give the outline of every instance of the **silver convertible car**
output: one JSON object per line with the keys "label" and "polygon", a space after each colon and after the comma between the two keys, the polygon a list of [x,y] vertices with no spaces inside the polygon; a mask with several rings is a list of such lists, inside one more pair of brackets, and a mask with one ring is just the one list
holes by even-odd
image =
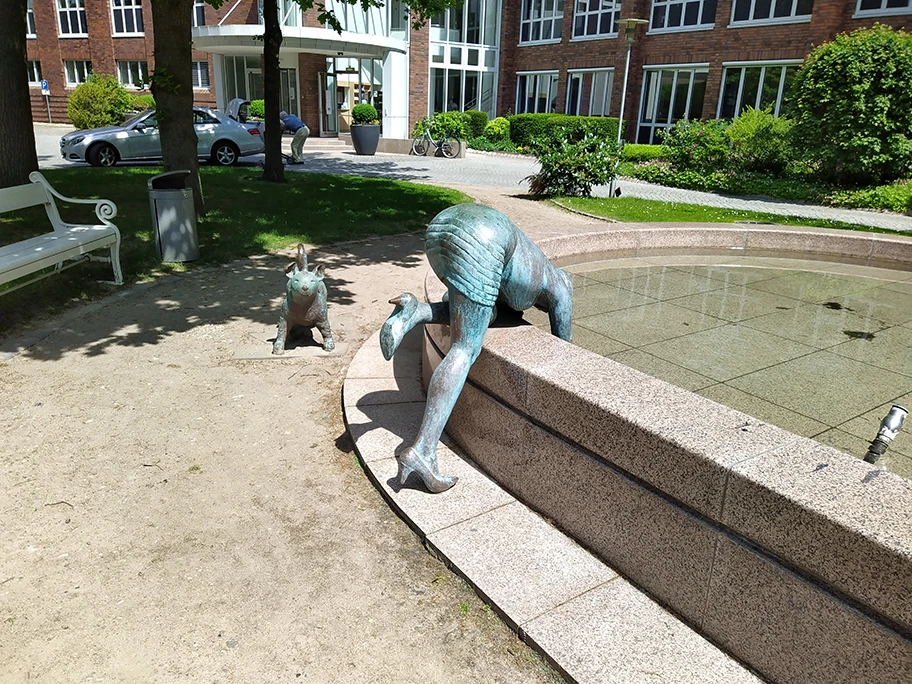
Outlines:
{"label": "silver convertible car", "polygon": [[[142,160],[156,160],[162,157],[160,135],[154,111],[150,110],[133,116],[120,125],[94,129],[76,131],[60,138],[61,157],[69,161],[85,161],[94,166],[113,166],[119,161]],[[193,108],[195,132],[198,138],[198,156],[219,165],[228,166],[235,164],[240,156],[264,153],[265,147],[260,130],[254,126],[242,124],[217,110],[206,108]]]}

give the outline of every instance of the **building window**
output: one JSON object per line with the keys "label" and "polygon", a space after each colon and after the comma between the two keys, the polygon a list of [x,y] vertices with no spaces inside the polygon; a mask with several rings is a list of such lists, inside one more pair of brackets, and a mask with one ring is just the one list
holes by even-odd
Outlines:
{"label": "building window", "polygon": [[600,37],[617,35],[617,22],[621,8],[621,2],[609,0],[576,0],[574,8],[573,38],[600,36]]}
{"label": "building window", "polygon": [[517,78],[516,113],[550,113],[555,111],[558,86],[558,72],[535,73],[519,74]]}
{"label": "building window", "polygon": [[206,5],[205,0],[194,0],[192,12],[192,25],[194,28],[201,27],[206,25],[205,12],[205,7]]}
{"label": "building window", "polygon": [[88,35],[87,30],[87,21],[84,0],[57,0],[59,27],[61,36],[74,36],[85,37]]}
{"label": "building window", "polygon": [[33,0],[28,0],[27,5],[27,13],[26,17],[27,21],[27,31],[26,38],[36,38],[36,30],[33,6]]}
{"label": "building window", "polygon": [[42,75],[39,60],[27,60],[26,64],[28,77],[28,84],[31,86],[39,86],[42,79]]}
{"label": "building window", "polygon": [[192,80],[194,89],[209,89],[210,85],[208,65],[208,61],[204,60],[202,61],[194,61],[192,64]]}
{"label": "building window", "polygon": [[64,62],[66,77],[66,86],[70,87],[74,87],[86,81],[92,72],[92,65],[91,61],[77,60],[68,60]]}
{"label": "building window", "polygon": [[669,67],[658,69],[646,69],[637,138],[637,143],[656,144],[662,142],[656,131],[669,128],[677,121],[683,119],[697,119],[702,117],[708,69],[706,65],[692,66]]}
{"label": "building window", "polygon": [[559,42],[561,38],[563,9],[563,0],[522,0],[522,6],[520,36],[520,43],[530,43],[548,41]]}
{"label": "building window", "polygon": [[710,28],[714,25],[717,4],[717,0],[653,0],[650,31],[675,30],[686,30]]}
{"label": "building window", "polygon": [[566,113],[573,115],[608,116],[613,84],[613,69],[603,69],[599,70],[571,71],[568,80]]}
{"label": "building window", "polygon": [[859,16],[879,16],[908,14],[912,13],[912,0],[858,0],[857,4],[856,13]]}
{"label": "building window", "polygon": [[142,0],[111,0],[111,4],[113,24],[113,31],[114,35],[143,35]]}
{"label": "building window", "polygon": [[743,65],[726,66],[723,73],[722,86],[718,118],[736,118],[748,107],[759,109],[771,108],[774,115],[779,116],[783,97],[788,90],[801,63],[793,63],[785,64]]}
{"label": "building window", "polygon": [[148,81],[148,66],[146,61],[134,61],[117,61],[117,69],[118,79],[121,84],[127,87],[136,89],[143,88]]}
{"label": "building window", "polygon": [[783,23],[799,21],[810,21],[813,4],[813,0],[733,0],[732,24],[748,22],[755,23]]}

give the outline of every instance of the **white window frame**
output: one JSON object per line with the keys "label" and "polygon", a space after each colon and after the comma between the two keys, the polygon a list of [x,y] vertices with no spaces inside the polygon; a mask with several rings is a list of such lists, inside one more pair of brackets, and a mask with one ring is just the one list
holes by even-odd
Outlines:
{"label": "white window frame", "polygon": [[[193,90],[211,90],[211,80],[209,70],[209,64],[208,60],[194,60],[192,63],[192,72]],[[203,84],[201,76],[204,72],[206,76],[206,82],[204,86]],[[202,67],[199,65],[205,65]]]}
{"label": "white window frame", "polygon": [[908,4],[907,8],[886,8],[887,0],[880,0],[881,7],[877,9],[861,9],[862,0],[857,0],[855,13],[852,18],[859,18],[885,16],[892,16],[912,14],[912,0],[907,0]]}
{"label": "white window frame", "polygon": [[[798,23],[808,23],[812,20],[813,4],[812,2],[811,12],[805,15],[799,15],[795,14],[799,0],[791,0],[792,4],[792,14],[784,17],[778,17],[770,16],[769,18],[757,19],[750,18],[736,21],[735,16],[736,7],[739,2],[750,2],[749,16],[752,17],[754,13],[756,0],[733,0],[732,5],[730,22],[728,28],[750,27],[768,25],[774,25]],[[775,12],[775,6],[779,0],[772,0],[770,10],[771,14]]]}
{"label": "white window frame", "polygon": [[[118,80],[126,89],[141,89],[145,88],[149,81],[148,76],[148,64],[146,60],[119,60],[116,62],[117,76]],[[134,75],[139,75],[139,82],[135,82]],[[133,65],[137,66],[134,74]],[[124,77],[126,74],[126,81]]]}
{"label": "white window frame", "polygon": [[[560,43],[563,25],[563,0],[521,0],[519,45],[532,45],[539,44]],[[551,36],[545,39],[540,38],[543,27],[548,24]],[[539,38],[533,39],[532,35],[537,27],[539,31]],[[528,38],[523,39],[523,28],[528,28]],[[538,7],[534,6],[537,1],[539,3]]]}
{"label": "white window frame", "polygon": [[[573,20],[571,35],[571,41],[577,41],[610,38],[617,37],[618,33],[617,22],[619,18],[621,9],[621,0],[602,0],[594,11],[589,9],[589,0],[571,0],[573,4]],[[607,32],[600,32],[602,15],[609,14],[609,27]],[[593,33],[587,33],[589,17],[595,17],[597,31]],[[583,32],[578,35],[576,30],[579,17],[583,19]]]}
{"label": "white window frame", "polygon": [[[139,37],[144,36],[144,28],[142,12],[142,0],[110,0],[111,22],[112,36],[117,37]],[[139,26],[142,30],[126,31],[127,17],[132,15],[134,27]],[[123,31],[118,31],[116,27],[115,15],[120,14]]]}
{"label": "white window frame", "polygon": [[33,5],[33,0],[28,0],[26,17],[27,21],[26,36],[27,39],[37,39],[35,20]]}
{"label": "white window frame", "polygon": [[[205,9],[206,5],[205,0],[194,0],[191,16],[192,27],[195,28],[206,26]],[[200,17],[203,18],[201,22],[199,21]]]}
{"label": "white window frame", "polygon": [[[92,74],[92,64],[91,60],[64,60],[65,84],[67,88],[74,88],[88,79],[88,76]],[[70,73],[69,64],[73,64],[73,73],[77,78],[81,76],[83,80],[71,80]],[[82,65],[81,70],[77,65]]]}
{"label": "white window frame", "polygon": [[[85,6],[85,0],[56,0],[56,9],[58,22],[59,38],[83,38],[88,37],[87,24],[87,18]],[[77,28],[82,28],[83,24],[85,25],[85,32],[74,32],[72,31],[64,32],[63,22],[61,20],[64,13],[67,17],[67,28],[72,28],[72,19],[76,18]]]}
{"label": "white window frame", "polygon": [[[516,114],[525,113],[554,113],[555,110],[551,107],[551,103],[555,101],[559,87],[559,71],[555,70],[546,70],[542,71],[529,71],[517,72],[515,107]],[[544,111],[538,111],[538,105],[539,98],[535,97],[536,103],[536,109],[532,112],[525,111],[525,102],[520,103],[519,97],[520,93],[520,79],[528,79],[534,77],[535,90],[536,94],[540,91],[539,85],[540,79],[548,78],[548,88],[546,100],[546,107]]]}
{"label": "white window frame", "polygon": [[782,70],[785,67],[799,67],[804,61],[800,59],[793,60],[762,61],[746,62],[723,62],[723,68],[716,113],[716,118],[722,118],[722,111],[724,91],[726,83],[726,73],[728,69],[742,69],[738,89],[738,94],[736,99],[734,119],[739,118],[743,104],[743,91],[747,68],[761,68],[761,74],[757,92],[754,103],[747,103],[747,106],[758,108],[760,97],[763,91],[763,82],[769,69],[779,69],[780,73],[777,97],[772,113],[777,116],[781,110],[782,99],[784,94],[785,80]]}
{"label": "white window frame", "polygon": [[28,86],[40,87],[42,76],[40,64],[40,60],[30,59],[26,61],[28,77]]}
{"label": "white window frame", "polygon": [[[699,0],[698,15],[698,23],[686,25],[683,23],[687,6],[697,0],[653,0],[650,9],[647,34],[658,34],[710,30],[715,27],[715,16],[718,10],[718,1],[711,21],[703,23],[702,19],[706,3],[712,0]],[[674,6],[681,6],[681,25],[668,26],[668,21],[670,14],[669,9]],[[653,27],[654,18],[658,7],[665,7],[665,12],[662,27]]]}
{"label": "white window frame", "polygon": [[[690,74],[685,104],[685,112],[683,120],[690,119],[690,109],[694,82],[697,73],[709,74],[709,63],[685,64],[644,65],[643,69],[642,90],[640,100],[640,109],[637,119],[637,128],[635,140],[639,141],[639,131],[641,127],[648,127],[652,129],[649,142],[655,144],[657,140],[656,135],[657,130],[670,128],[675,122],[673,118],[675,97],[680,72],[689,72]],[[645,111],[650,106],[657,107],[660,88],[656,90],[654,101],[651,105],[647,104],[647,88],[649,84],[649,72],[670,71],[674,73],[668,115],[665,122],[644,122]],[[705,104],[705,91],[704,93],[704,106]]]}
{"label": "white window frame", "polygon": [[[585,81],[585,75],[590,75],[590,85],[588,109],[586,114],[579,114],[587,116],[609,116],[614,82],[614,67],[595,67],[591,68],[569,69],[566,99],[565,113],[569,112],[570,95],[571,93],[570,80],[576,77],[582,78],[577,106],[577,113],[581,108],[582,86]],[[605,112],[601,114],[592,114],[596,100],[596,90],[593,86],[597,75],[605,75],[606,85],[602,98],[602,103]]]}

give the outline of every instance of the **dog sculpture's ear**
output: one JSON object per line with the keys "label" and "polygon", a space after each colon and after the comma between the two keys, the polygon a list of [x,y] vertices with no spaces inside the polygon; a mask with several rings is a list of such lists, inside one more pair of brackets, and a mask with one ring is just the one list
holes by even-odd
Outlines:
{"label": "dog sculpture's ear", "polygon": [[296,260],[298,268],[301,272],[307,270],[308,261],[303,242],[298,244],[297,249],[297,255]]}
{"label": "dog sculpture's ear", "polygon": [[312,273],[319,280],[323,280],[325,273],[325,264],[318,264],[314,269]]}
{"label": "dog sculpture's ear", "polygon": [[297,262],[291,262],[285,267],[284,271],[289,278],[296,272],[299,270]]}

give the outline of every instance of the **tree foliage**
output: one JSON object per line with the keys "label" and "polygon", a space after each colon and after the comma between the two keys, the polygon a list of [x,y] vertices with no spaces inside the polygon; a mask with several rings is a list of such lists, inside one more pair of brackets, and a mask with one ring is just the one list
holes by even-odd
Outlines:
{"label": "tree foliage", "polygon": [[806,157],[817,164],[817,173],[823,178],[843,183],[875,183],[907,177],[912,173],[912,34],[878,24],[871,28],[840,35],[815,49],[798,73],[788,98],[788,114],[795,120],[794,139]]}

